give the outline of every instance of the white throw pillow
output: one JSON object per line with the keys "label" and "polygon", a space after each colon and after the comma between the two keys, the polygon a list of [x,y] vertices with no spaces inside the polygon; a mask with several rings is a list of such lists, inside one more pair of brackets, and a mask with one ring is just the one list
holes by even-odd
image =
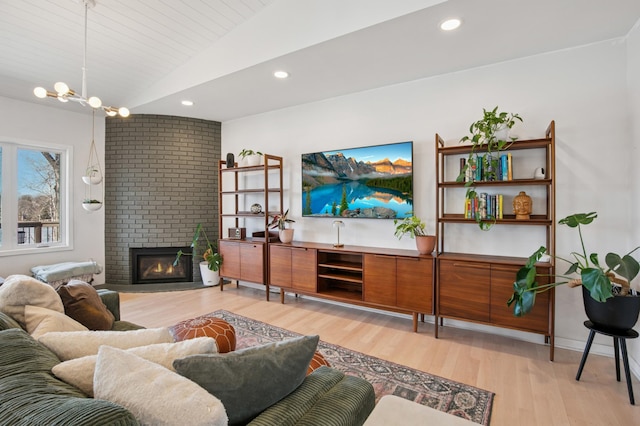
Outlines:
{"label": "white throw pillow", "polygon": [[[217,346],[215,340],[209,337],[201,337],[174,343],[163,343],[131,348],[125,351],[134,354],[142,358],[160,365],[173,371],[173,360],[195,354],[217,353]],[[62,380],[77,387],[89,396],[93,396],[93,386],[94,372],[96,364],[97,355],[91,355],[62,362],[52,368],[52,373]]]}
{"label": "white throw pillow", "polygon": [[35,339],[37,339],[44,334],[48,332],[59,331],[88,331],[87,327],[62,313],[36,306],[25,305],[25,319],[27,332]]}
{"label": "white throw pillow", "polygon": [[51,286],[26,275],[11,275],[5,279],[4,283],[0,287],[0,310],[11,317],[18,322],[21,326],[25,327],[24,307],[27,305],[37,306],[64,313],[64,307],[61,299],[55,290]]}
{"label": "white throw pillow", "polygon": [[133,354],[104,345],[98,352],[94,377],[94,386],[95,398],[109,401],[123,406],[129,410],[141,424],[160,426],[167,425],[187,425],[194,426],[203,425],[218,426],[227,425],[228,420],[225,409],[220,400],[193,382],[159,365],[143,359]]}
{"label": "white throw pillow", "polygon": [[58,356],[63,361],[90,355],[96,355],[100,346],[105,345],[123,349],[159,343],[172,343],[173,339],[167,327],[163,328],[144,329],[125,331],[82,331],[60,332],[50,332],[41,336],[38,341],[46,346]]}

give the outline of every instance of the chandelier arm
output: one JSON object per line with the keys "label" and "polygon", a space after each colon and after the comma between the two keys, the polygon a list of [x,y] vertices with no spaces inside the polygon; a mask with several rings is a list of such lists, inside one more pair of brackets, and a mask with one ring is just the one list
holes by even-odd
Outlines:
{"label": "chandelier arm", "polygon": [[88,11],[88,3],[84,2],[85,13],[84,16],[84,49],[83,56],[82,79],[82,97],[87,99],[86,67],[87,47],[87,43]]}

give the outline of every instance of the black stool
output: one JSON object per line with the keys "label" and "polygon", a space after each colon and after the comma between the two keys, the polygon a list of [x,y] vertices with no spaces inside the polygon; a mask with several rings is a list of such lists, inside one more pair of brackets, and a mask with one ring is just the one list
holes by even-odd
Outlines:
{"label": "black stool", "polygon": [[577,382],[580,379],[585,363],[596,333],[600,333],[608,336],[612,336],[614,341],[614,350],[616,373],[616,379],[620,382],[620,374],[619,349],[622,354],[623,363],[625,371],[625,375],[630,402],[633,406],[635,403],[627,354],[626,339],[638,338],[639,333],[632,329],[626,330],[613,329],[598,326],[589,321],[585,321],[584,324],[590,331],[590,332],[581,361],[576,377]]}

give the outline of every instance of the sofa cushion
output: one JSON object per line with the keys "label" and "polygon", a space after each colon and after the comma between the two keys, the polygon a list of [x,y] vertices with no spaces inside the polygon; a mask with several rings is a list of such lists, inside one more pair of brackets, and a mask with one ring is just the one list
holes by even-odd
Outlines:
{"label": "sofa cushion", "polygon": [[[160,365],[170,370],[175,371],[173,368],[173,360],[195,354],[213,353],[217,352],[217,346],[214,339],[207,337],[202,337],[181,342],[171,343],[161,343],[127,349],[126,352],[132,353],[142,358]],[[64,381],[77,387],[89,396],[93,396],[93,381],[97,355],[90,355],[65,361],[59,364],[55,365],[52,369],[53,374]]]}
{"label": "sofa cushion", "polygon": [[230,424],[242,423],[251,419],[268,407],[285,397],[299,386],[305,378],[307,368],[319,342],[319,336],[303,336],[284,341],[240,350],[226,354],[194,355],[174,361],[174,366],[177,372],[192,380],[220,399],[227,410]]}
{"label": "sofa cushion", "polygon": [[60,332],[48,332],[37,340],[55,353],[60,359],[64,361],[85,356],[97,354],[100,346],[105,345],[124,349],[158,343],[172,343],[173,339],[167,328],[152,328],[127,331],[82,331]]}
{"label": "sofa cushion", "polygon": [[35,340],[47,332],[56,331],[84,331],[89,330],[85,326],[64,314],[48,309],[29,305],[25,305],[25,312],[26,330]]}
{"label": "sofa cushion", "polygon": [[123,407],[112,403],[88,398],[78,389],[55,378],[49,370],[60,361],[51,351],[37,342],[23,330],[14,328],[0,331],[0,408],[0,425],[63,425],[67,426],[92,425],[108,425],[133,426],[139,424],[133,415]]}
{"label": "sofa cushion", "polygon": [[8,329],[15,328],[21,329],[22,328],[20,324],[7,314],[1,311],[0,312],[0,330],[4,330]]}
{"label": "sofa cushion", "polygon": [[64,313],[64,308],[60,298],[54,289],[50,286],[33,278],[23,275],[12,275],[6,278],[2,286],[0,286],[0,310],[10,316],[15,320],[23,327],[25,327],[24,307],[27,305],[37,306]]}
{"label": "sofa cushion", "polygon": [[160,426],[165,425],[201,425],[222,426],[227,424],[227,417],[224,407],[218,398],[210,394],[193,382],[159,365],[143,359],[131,353],[104,345],[99,351],[96,361],[94,381],[95,398],[108,400],[123,406],[130,410],[141,423]]}
{"label": "sofa cushion", "polygon": [[102,301],[95,288],[88,283],[77,280],[71,280],[68,284],[61,286],[57,291],[63,303],[65,314],[79,322],[91,330],[111,330],[115,319],[113,313],[110,312]]}
{"label": "sofa cushion", "polygon": [[305,425],[362,425],[375,406],[375,393],[372,385],[364,379],[358,377],[346,375],[340,371],[324,366],[322,366],[307,376],[301,385],[286,398],[269,407],[256,418],[247,426],[271,426],[275,424],[282,426]]}

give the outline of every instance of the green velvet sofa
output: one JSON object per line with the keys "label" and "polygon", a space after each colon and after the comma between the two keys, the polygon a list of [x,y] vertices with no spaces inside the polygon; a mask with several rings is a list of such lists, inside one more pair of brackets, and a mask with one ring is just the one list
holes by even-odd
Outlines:
{"label": "green velvet sofa", "polygon": [[[31,337],[9,316],[0,311],[0,425],[115,425],[138,425],[136,418],[125,408],[107,401],[90,398],[75,387],[56,378],[51,372],[51,368],[61,361],[54,353]],[[375,397],[372,385],[365,380],[345,375],[337,370],[323,366],[310,374],[298,388],[286,397],[264,411],[250,422],[250,426],[310,425],[343,426],[363,424],[375,405]],[[118,292],[99,290],[102,300],[115,317],[114,330],[130,330],[142,327],[120,320]]]}

